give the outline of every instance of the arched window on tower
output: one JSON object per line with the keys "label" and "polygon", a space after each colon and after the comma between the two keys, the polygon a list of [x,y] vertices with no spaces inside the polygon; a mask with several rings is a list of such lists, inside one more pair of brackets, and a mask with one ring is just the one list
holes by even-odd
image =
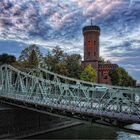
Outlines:
{"label": "arched window on tower", "polygon": [[88,43],[88,47],[91,48],[92,47],[90,39],[87,43]]}

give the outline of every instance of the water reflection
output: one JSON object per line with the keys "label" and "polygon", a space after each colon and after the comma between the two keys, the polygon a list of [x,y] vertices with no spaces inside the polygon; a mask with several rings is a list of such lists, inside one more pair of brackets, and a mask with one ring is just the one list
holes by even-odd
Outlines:
{"label": "water reflection", "polygon": [[140,135],[137,135],[124,132],[117,132],[118,136],[117,135],[117,140],[140,140]]}
{"label": "water reflection", "polygon": [[[140,139],[140,135],[137,135],[124,132],[120,131],[117,130],[113,128],[99,127],[92,125],[87,125],[83,124],[83,125],[76,126],[74,127],[68,128],[61,130],[53,132],[32,137],[29,138],[35,138],[39,139],[39,138],[56,139],[107,139],[124,140],[138,140]],[[138,126],[137,126],[140,130],[140,125]],[[136,125],[132,126],[135,127],[135,126]]]}

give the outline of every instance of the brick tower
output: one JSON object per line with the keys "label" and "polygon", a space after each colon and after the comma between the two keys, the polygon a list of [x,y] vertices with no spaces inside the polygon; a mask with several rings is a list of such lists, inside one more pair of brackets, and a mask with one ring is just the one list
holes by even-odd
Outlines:
{"label": "brick tower", "polygon": [[[99,55],[99,41],[100,31],[100,27],[94,25],[93,27],[92,23],[90,26],[86,26],[83,28],[84,44],[84,59],[83,63],[84,67],[88,65],[89,64],[91,64],[96,71],[97,71],[97,75],[98,75]],[[98,83],[98,80],[97,81]]]}

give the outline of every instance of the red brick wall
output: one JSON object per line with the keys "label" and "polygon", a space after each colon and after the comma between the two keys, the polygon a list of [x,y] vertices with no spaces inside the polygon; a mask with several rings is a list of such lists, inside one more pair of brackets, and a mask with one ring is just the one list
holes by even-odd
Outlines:
{"label": "red brick wall", "polygon": [[111,77],[110,79],[109,74],[110,70],[114,69],[118,67],[116,64],[111,64],[99,65],[99,42],[100,30],[98,29],[94,29],[94,27],[92,26],[85,26],[88,28],[83,31],[84,39],[84,61],[82,63],[84,67],[85,67],[90,64],[91,64],[96,71],[97,71],[97,76],[98,74],[97,81],[95,82],[107,84],[111,84]]}
{"label": "red brick wall", "polygon": [[111,79],[109,75],[109,73],[112,69],[113,71],[115,69],[119,66],[115,64],[105,64],[103,65],[99,65],[99,73],[98,71],[99,75],[98,80],[99,83],[110,84],[111,86],[112,82],[111,84]]}
{"label": "red brick wall", "polygon": [[95,82],[98,82],[98,69],[99,65],[98,67],[99,59],[99,38],[100,32],[96,30],[92,29],[91,30],[87,30],[83,32],[84,38],[84,57],[83,66],[85,67],[90,64],[94,67],[93,68],[97,71],[97,81]]}

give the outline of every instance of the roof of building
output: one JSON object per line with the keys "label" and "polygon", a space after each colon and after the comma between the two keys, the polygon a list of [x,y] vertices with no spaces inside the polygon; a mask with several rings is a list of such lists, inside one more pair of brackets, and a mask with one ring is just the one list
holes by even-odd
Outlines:
{"label": "roof of building", "polygon": [[96,30],[100,31],[100,27],[95,25],[89,25],[91,26],[87,26],[83,27],[83,33],[85,31],[92,30]]}
{"label": "roof of building", "polygon": [[116,64],[100,64],[99,67],[100,71],[102,69],[113,69],[118,68],[118,65]]}

